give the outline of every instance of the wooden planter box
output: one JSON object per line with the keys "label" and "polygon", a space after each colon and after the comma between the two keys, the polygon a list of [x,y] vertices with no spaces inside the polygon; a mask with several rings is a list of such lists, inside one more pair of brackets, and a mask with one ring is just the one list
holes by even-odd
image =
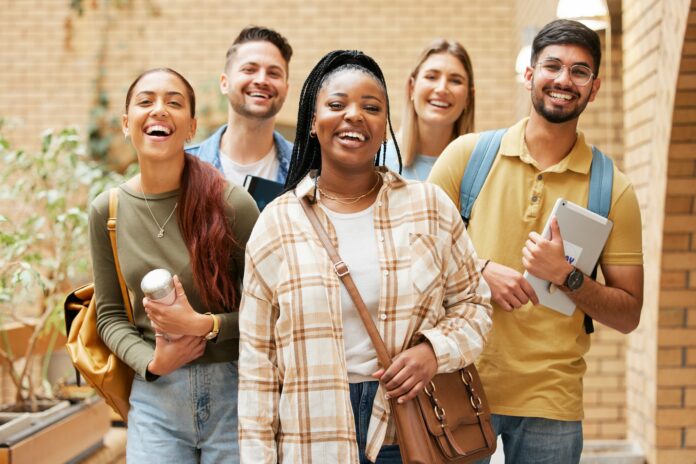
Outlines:
{"label": "wooden planter box", "polygon": [[38,424],[26,432],[10,439],[0,445],[0,464],[36,463],[41,462],[66,462],[84,458],[101,447],[104,435],[110,430],[110,409],[100,397],[94,397],[65,409],[64,413],[58,416],[49,424]]}

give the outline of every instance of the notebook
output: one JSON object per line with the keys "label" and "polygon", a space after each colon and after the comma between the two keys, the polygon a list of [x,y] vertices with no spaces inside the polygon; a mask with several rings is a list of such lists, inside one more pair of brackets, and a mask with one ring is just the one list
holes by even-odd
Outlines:
{"label": "notebook", "polygon": [[250,175],[246,175],[243,185],[256,202],[260,212],[262,211],[268,203],[269,203],[282,193],[284,189],[284,184],[256,176]]}

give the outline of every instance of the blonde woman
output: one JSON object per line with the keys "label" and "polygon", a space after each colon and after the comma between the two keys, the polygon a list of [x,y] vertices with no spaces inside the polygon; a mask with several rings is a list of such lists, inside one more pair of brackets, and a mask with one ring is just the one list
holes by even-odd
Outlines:
{"label": "blonde woman", "polygon": [[[472,62],[467,52],[459,42],[437,39],[424,49],[408,79],[401,128],[397,135],[403,164],[401,172],[404,178],[425,181],[438,156],[450,142],[459,136],[474,131],[475,94]],[[399,163],[393,141],[388,141],[386,165],[399,173]]]}

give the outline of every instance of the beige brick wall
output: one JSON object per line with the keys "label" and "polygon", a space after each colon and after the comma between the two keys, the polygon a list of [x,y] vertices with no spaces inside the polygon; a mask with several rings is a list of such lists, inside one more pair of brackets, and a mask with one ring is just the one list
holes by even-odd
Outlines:
{"label": "beige brick wall", "polygon": [[657,454],[659,462],[696,462],[696,402],[694,396],[696,392],[696,1],[692,1],[686,27],[677,81],[667,168],[667,184],[663,238],[661,286],[659,313],[657,398]]}
{"label": "beige brick wall", "polygon": [[127,86],[138,73],[150,67],[169,66],[181,72],[192,82],[198,93],[201,110],[213,112],[211,116],[202,113],[203,127],[220,122],[226,115],[220,110],[217,83],[227,48],[240,29],[250,23],[268,25],[285,34],[295,50],[290,76],[290,94],[278,118],[281,123],[294,124],[301,85],[309,70],[325,52],[338,48],[360,49],[376,58],[387,77],[395,123],[398,127],[406,76],[421,48],[434,37],[443,36],[461,41],[471,54],[476,74],[477,102],[477,128],[484,129],[510,124],[514,119],[514,63],[517,34],[513,33],[515,0],[423,3],[415,0],[387,2],[372,0],[342,4],[327,0],[273,2],[269,0],[246,2],[235,0],[204,0],[193,5],[186,0],[110,2],[83,1],[85,12],[79,17],[68,8],[69,0],[0,0],[2,16],[0,60],[7,65],[0,84],[1,115],[21,118],[22,124],[12,132],[12,140],[24,145],[38,144],[37,133],[46,127],[72,124],[86,129],[89,108],[96,99],[95,86],[101,58],[104,74],[101,80],[110,104],[107,116],[119,117]]}
{"label": "beige brick wall", "polygon": [[679,309],[687,306],[684,290],[671,290],[679,280],[673,269],[674,251],[679,251],[678,260],[688,259],[688,255],[674,247],[689,246],[690,237],[663,232],[663,224],[667,227],[672,206],[670,200],[666,211],[665,198],[684,180],[668,178],[668,160],[671,167],[675,151],[670,149],[670,139],[685,133],[684,129],[673,125],[672,114],[676,116],[675,97],[690,0],[662,1],[638,0],[624,3],[623,15],[625,156],[623,165],[634,184],[642,210],[645,263],[645,299],[641,323],[637,331],[630,336],[628,348],[627,399],[628,437],[640,440],[650,463],[694,462],[696,450],[685,448],[686,432],[691,430],[688,424],[696,415],[685,408],[685,391],[679,391],[679,386],[688,384],[689,369],[684,366],[679,347],[687,344],[688,329],[681,327]]}

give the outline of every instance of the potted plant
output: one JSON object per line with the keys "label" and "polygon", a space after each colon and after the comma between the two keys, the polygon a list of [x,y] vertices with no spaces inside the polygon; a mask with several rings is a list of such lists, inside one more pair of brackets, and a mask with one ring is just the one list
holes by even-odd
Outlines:
{"label": "potted plant", "polygon": [[[89,279],[89,262],[87,208],[90,200],[103,189],[122,181],[121,176],[104,170],[86,155],[84,145],[75,129],[43,132],[39,151],[13,150],[3,134],[3,124],[0,120],[0,364],[14,391],[13,396],[3,395],[3,409],[22,413],[48,411],[23,421],[45,432],[48,426],[37,426],[38,422],[50,421],[45,415],[54,414],[58,422],[66,420],[60,409],[71,409],[72,405],[65,403],[52,413],[50,409],[57,399],[52,387],[45,379],[51,352],[64,338],[62,302],[69,290]],[[98,401],[92,401],[89,406],[91,416],[97,417],[94,411],[99,410],[104,419],[87,421],[95,431],[109,427],[108,408]],[[21,433],[14,446],[26,440]]]}

